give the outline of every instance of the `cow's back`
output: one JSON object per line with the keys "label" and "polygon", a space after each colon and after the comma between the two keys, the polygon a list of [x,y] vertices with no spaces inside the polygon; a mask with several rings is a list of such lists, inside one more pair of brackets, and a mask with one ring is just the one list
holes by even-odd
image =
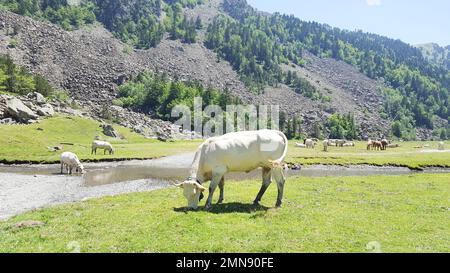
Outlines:
{"label": "cow's back", "polygon": [[245,172],[253,170],[259,167],[267,166],[271,160],[277,160],[282,157],[286,146],[285,140],[280,132],[271,130],[262,130],[260,131],[255,131],[231,133],[220,137],[211,138],[205,142],[202,151],[201,169],[205,172],[209,172],[218,166],[222,167],[225,166],[229,172]]}

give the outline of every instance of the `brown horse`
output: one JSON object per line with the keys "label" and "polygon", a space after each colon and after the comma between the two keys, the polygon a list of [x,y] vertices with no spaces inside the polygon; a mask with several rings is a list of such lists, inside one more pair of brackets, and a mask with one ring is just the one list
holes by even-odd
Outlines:
{"label": "brown horse", "polygon": [[389,146],[389,141],[385,139],[384,138],[381,142],[382,146],[382,150],[387,150],[388,144]]}
{"label": "brown horse", "polygon": [[374,141],[372,146],[373,148],[373,150],[383,150],[383,145],[381,141]]}

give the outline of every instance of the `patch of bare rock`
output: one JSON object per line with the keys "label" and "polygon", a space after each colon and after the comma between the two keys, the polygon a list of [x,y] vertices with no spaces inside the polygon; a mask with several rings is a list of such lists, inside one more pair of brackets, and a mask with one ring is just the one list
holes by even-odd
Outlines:
{"label": "patch of bare rock", "polygon": [[31,93],[26,96],[19,97],[8,95],[0,95],[0,124],[7,124],[22,123],[29,124],[37,122],[40,118],[53,116],[55,113],[54,106],[50,103],[48,103],[42,95],[38,93]]}

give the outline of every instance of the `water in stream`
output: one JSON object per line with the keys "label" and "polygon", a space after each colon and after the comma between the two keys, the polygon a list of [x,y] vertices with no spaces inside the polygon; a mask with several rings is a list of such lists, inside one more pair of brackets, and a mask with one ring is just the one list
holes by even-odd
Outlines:
{"label": "water in stream", "polygon": [[[113,184],[130,181],[143,180],[161,181],[168,182],[183,181],[189,174],[189,168],[193,158],[193,154],[185,154],[154,160],[111,163],[86,164],[87,173],[83,177],[83,186],[90,187]],[[319,177],[334,176],[359,176],[382,175],[401,175],[418,173],[407,168],[397,167],[352,166],[348,167],[334,166],[313,166],[305,167],[300,170],[287,170],[287,176]],[[0,172],[5,172],[32,175],[59,175],[59,165],[41,165],[39,166],[0,166]],[[247,174],[243,173],[233,173],[226,176],[226,180],[244,180],[257,178],[261,178],[261,171],[257,170]],[[429,169],[424,172],[433,173],[444,172],[449,173],[450,169]]]}
{"label": "water in stream", "polygon": [[[145,167],[141,166],[126,166],[94,171],[87,173],[84,177],[84,182],[85,186],[95,186],[113,183],[117,183],[127,181],[146,179],[155,179],[175,182],[184,180],[189,175],[189,169],[181,168],[169,168],[150,166]],[[315,166],[313,167],[304,168],[301,170],[288,170],[286,175],[291,176],[315,177],[338,176],[358,176],[381,175],[401,175],[414,173],[409,168],[389,168],[357,167],[351,168],[323,166]],[[247,180],[261,177],[261,170],[257,170],[250,173],[231,173],[226,176],[226,180]]]}

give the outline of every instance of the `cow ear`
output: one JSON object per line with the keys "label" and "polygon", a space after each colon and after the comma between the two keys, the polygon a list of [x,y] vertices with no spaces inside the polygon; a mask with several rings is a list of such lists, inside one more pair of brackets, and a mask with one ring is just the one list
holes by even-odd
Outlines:
{"label": "cow ear", "polygon": [[178,183],[180,184],[175,184],[175,187],[184,188],[184,183]]}

